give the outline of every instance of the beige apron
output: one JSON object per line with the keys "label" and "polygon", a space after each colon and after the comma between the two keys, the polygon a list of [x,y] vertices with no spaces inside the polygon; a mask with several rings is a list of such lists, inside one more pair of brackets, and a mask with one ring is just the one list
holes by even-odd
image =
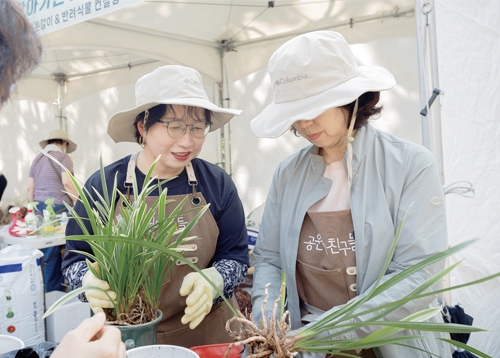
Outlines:
{"label": "beige apron", "polygon": [[[351,209],[329,212],[308,212],[304,220],[300,234],[297,261],[297,271],[296,275],[298,292],[302,303],[301,310],[301,317],[318,310],[326,311],[335,306],[342,305],[356,296],[356,262],[354,232]],[[358,355],[364,357],[375,357],[373,350],[364,350]],[[356,355],[355,351],[350,351],[351,354]]]}
{"label": "beige apron", "polygon": [[[159,325],[157,335],[157,344],[172,344],[187,347],[210,344],[233,342],[225,330],[226,321],[234,315],[224,302],[213,305],[211,311],[204,319],[195,330],[190,330],[189,325],[180,323],[186,307],[186,297],[180,296],[179,291],[183,280],[186,275],[194,271],[192,268],[178,260],[167,276],[161,290],[159,308],[164,315]],[[208,209],[201,217],[198,222],[189,232],[189,236],[197,236],[201,238],[189,242],[190,247],[195,246],[195,251],[184,251],[184,256],[201,269],[207,268],[215,253],[219,229],[210,211]],[[183,207],[183,211],[196,207],[205,206],[206,202],[202,194],[196,191],[197,181],[191,163],[187,163],[186,168],[188,176],[188,183],[193,187],[193,192]],[[138,152],[137,153],[130,158],[127,173],[126,186],[130,188],[133,182],[132,177]],[[166,205],[166,214],[169,215],[186,195],[167,196],[172,201]],[[199,212],[196,210],[179,217],[177,223],[179,228],[186,226],[195,216]],[[154,196],[146,197],[146,202],[149,206],[158,198]],[[230,300],[233,307],[238,308],[234,295]],[[117,205],[117,215],[122,203],[121,198]]]}

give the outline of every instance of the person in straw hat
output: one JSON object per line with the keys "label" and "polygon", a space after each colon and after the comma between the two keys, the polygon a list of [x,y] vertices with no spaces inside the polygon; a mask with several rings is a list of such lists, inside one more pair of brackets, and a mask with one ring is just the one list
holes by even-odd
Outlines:
{"label": "person in straw hat", "polygon": [[[287,300],[292,329],[300,329],[303,325],[314,321],[324,312],[334,312],[356,297],[361,297],[372,288],[381,271],[398,226],[410,206],[395,253],[384,280],[389,279],[407,267],[448,248],[444,199],[436,165],[431,153],[425,148],[374,129],[368,122],[370,117],[381,114],[382,107],[378,105],[380,92],[392,88],[396,83],[392,74],[384,68],[376,66],[359,66],[342,34],[331,31],[316,31],[295,37],[278,48],[269,60],[268,70],[275,100],[250,122],[254,133],[260,138],[277,138],[290,129],[312,143],[282,161],[275,172],[269,192],[254,254],[256,262],[252,292],[253,312],[259,312],[265,296],[264,286],[270,283],[266,310],[270,315],[272,304],[279,294],[281,271],[286,273]],[[440,262],[398,283],[381,295],[375,297],[360,307],[360,311],[400,299],[445,267]],[[374,357],[375,351],[382,357],[428,357],[428,353],[402,346],[389,345],[360,352],[359,356]],[[441,357],[450,357],[450,345],[436,339],[423,341],[416,339],[403,344],[432,352]],[[400,319],[413,312],[438,305],[437,296],[411,302],[403,309],[391,314],[391,319]],[[366,327],[335,339],[362,337],[372,332],[373,327]],[[430,319],[435,322],[442,322],[440,315]],[[439,333],[434,333],[436,337],[445,337]]]}
{"label": "person in straw hat", "polygon": [[[136,106],[131,109],[113,114],[108,126],[108,133],[115,142],[135,142],[141,145],[142,150],[119,160],[105,167],[108,188],[112,185],[116,173],[120,191],[127,195],[127,187],[133,184],[126,181],[134,169],[138,184],[143,183],[146,173],[155,159],[161,156],[152,174],[160,179],[171,179],[163,185],[168,188],[169,198],[179,200],[189,196],[183,210],[210,203],[209,209],[189,234],[204,238],[197,243],[196,251],[187,253],[198,261],[198,265],[234,305],[236,301],[233,292],[244,278],[248,265],[248,245],[243,207],[231,178],[219,167],[197,157],[203,147],[207,134],[221,127],[241,111],[233,109],[220,108],[211,102],[203,87],[201,75],[194,69],[176,65],[168,65],[160,67],[139,79],[135,85]],[[170,280],[160,299],[160,309],[163,313],[163,318],[158,327],[157,342],[161,344],[173,344],[187,347],[231,341],[223,325],[233,315],[228,307],[205,279],[186,265],[174,267],[170,273]],[[90,252],[91,248],[85,241],[70,241],[63,262],[64,273],[73,288],[84,286],[107,286],[106,282],[99,280],[89,271],[85,262],[85,256],[71,251],[76,250]],[[95,312],[112,306],[108,298],[88,290],[86,297]],[[86,187],[101,191],[102,185],[98,171],[87,180]],[[81,233],[79,226],[70,220],[66,232],[68,236]],[[84,215],[84,208],[78,202],[75,209],[80,215]],[[192,212],[183,217],[187,223],[196,212]],[[166,212],[173,208],[167,205]],[[180,296],[188,296],[185,300]]]}
{"label": "person in straw hat", "polygon": [[[39,153],[32,162],[29,173],[28,182],[28,194],[29,202],[37,202],[36,209],[41,212],[47,207],[45,203],[47,199],[54,199],[52,207],[57,214],[66,211],[65,203],[71,205],[77,200],[78,194],[68,175],[62,167],[55,163],[43,153]],[[39,143],[44,152],[47,152],[60,162],[73,174],[73,162],[68,154],[74,152],[77,146],[69,137],[66,131],[57,129],[51,131],[48,136]],[[56,246],[42,249],[46,262],[44,266],[44,272],[45,290],[48,292],[56,290],[61,291],[65,291],[63,284],[64,278],[61,272],[62,257],[60,253],[61,247]]]}

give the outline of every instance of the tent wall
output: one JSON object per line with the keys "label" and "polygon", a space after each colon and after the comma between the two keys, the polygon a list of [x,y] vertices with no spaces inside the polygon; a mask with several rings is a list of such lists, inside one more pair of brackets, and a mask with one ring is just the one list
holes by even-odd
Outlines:
{"label": "tent wall", "polygon": [[[481,239],[474,246],[452,257],[449,263],[465,260],[451,275],[451,285],[456,285],[486,276],[500,271],[500,222],[498,218],[500,203],[499,179],[500,175],[500,23],[500,1],[451,1],[442,0],[437,2],[437,37],[441,88],[445,93],[441,100],[442,108],[442,128],[446,185],[463,180],[472,182],[477,194],[473,199],[451,194],[447,195],[448,227],[450,242],[454,244],[475,238]],[[490,329],[489,333],[476,333],[471,335],[470,344],[495,357],[499,355],[500,347],[500,310],[497,305],[500,294],[500,278],[471,288],[465,288],[452,293],[453,304],[460,303],[474,319],[474,325]]]}
{"label": "tent wall", "polygon": [[[272,101],[272,93],[266,69],[267,62],[272,53],[284,40],[250,46],[226,54],[224,61],[227,80],[225,84],[230,106],[243,110],[243,114],[231,121],[230,127],[232,167],[232,174],[247,214],[264,203],[274,169],[281,160],[308,143],[304,139],[295,137],[292,133],[287,133],[277,140],[256,138],[250,128],[250,120]],[[394,73],[398,84],[395,88],[382,94],[382,102],[385,108],[381,119],[374,121],[374,126],[416,142],[420,141],[420,132],[418,94],[418,81],[414,18],[389,19],[338,29],[350,41],[359,65],[377,64],[386,67]],[[80,147],[72,155],[77,177],[83,180],[98,168],[99,157],[102,153],[104,163],[109,163],[139,149],[138,145],[126,143],[115,144],[106,134],[107,121],[113,113],[134,106],[134,82],[141,75],[162,64],[160,62],[134,68],[128,73],[118,72],[120,80],[115,87],[95,92],[69,104],[65,110],[68,121],[68,131]],[[11,133],[7,138],[15,138],[16,145],[12,146],[11,140],[0,143],[1,156],[0,162],[9,181],[9,185],[2,201],[6,204],[12,202],[21,203],[26,200],[26,182],[31,161],[38,151],[38,142],[52,129],[59,125],[54,116],[53,106],[31,100],[15,100],[0,113],[0,129],[3,139],[5,133]],[[218,154],[218,132],[209,135],[200,157],[215,163],[220,161]],[[217,103],[217,84],[215,80],[204,75],[203,82],[210,97]],[[258,68],[249,74],[240,68],[246,62],[252,63],[249,68]],[[12,153],[17,153],[23,157],[19,161]],[[123,84],[123,77],[129,78],[129,84]],[[103,77],[112,81],[110,73]],[[80,82],[77,88],[84,88]]]}
{"label": "tent wall", "polygon": [[[107,134],[107,124],[111,116],[116,112],[135,107],[134,82],[93,93],[82,98],[68,105],[65,110],[68,131],[70,138],[76,142],[78,146],[76,151],[71,154],[77,179],[83,182],[95,171],[99,168],[99,161],[102,154],[103,164],[108,164],[127,155],[140,150],[139,145],[134,143],[115,143]],[[14,205],[24,205],[27,201],[27,185],[29,169],[32,161],[41,149],[38,143],[43,139],[47,137],[50,131],[59,127],[59,121],[55,116],[54,105],[32,100],[18,99],[14,96],[12,101],[3,107],[0,113],[0,131],[1,135],[0,148],[0,170],[7,178],[8,184],[1,201],[1,206]],[[219,146],[216,133],[208,136],[200,156],[214,163],[220,162],[219,153]],[[214,81],[202,75],[208,96],[216,101],[215,85]]]}

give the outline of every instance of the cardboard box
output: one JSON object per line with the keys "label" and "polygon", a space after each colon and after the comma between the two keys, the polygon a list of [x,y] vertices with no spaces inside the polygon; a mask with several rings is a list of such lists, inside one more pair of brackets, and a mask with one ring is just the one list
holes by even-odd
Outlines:
{"label": "cardboard box", "polygon": [[[82,321],[90,316],[91,312],[89,303],[84,303],[80,301],[75,297],[57,310],[45,319],[46,329],[46,341],[59,343],[66,333],[78,326]],[[45,294],[46,303],[45,301],[46,308],[48,308],[58,299],[64,295],[64,293],[59,291],[53,291]]]}

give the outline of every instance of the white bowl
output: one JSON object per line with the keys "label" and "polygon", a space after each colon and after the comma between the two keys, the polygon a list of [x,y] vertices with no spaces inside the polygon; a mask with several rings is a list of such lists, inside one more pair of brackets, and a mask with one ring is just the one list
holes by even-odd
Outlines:
{"label": "white bowl", "polygon": [[7,335],[0,335],[0,354],[3,354],[13,350],[18,350],[24,348],[25,346],[24,342],[20,339],[16,337]]}
{"label": "white bowl", "polygon": [[131,349],[127,351],[125,357],[128,358],[164,358],[168,357],[183,358],[199,358],[198,354],[186,348],[180,346],[170,345],[152,345],[148,346],[144,346]]}

